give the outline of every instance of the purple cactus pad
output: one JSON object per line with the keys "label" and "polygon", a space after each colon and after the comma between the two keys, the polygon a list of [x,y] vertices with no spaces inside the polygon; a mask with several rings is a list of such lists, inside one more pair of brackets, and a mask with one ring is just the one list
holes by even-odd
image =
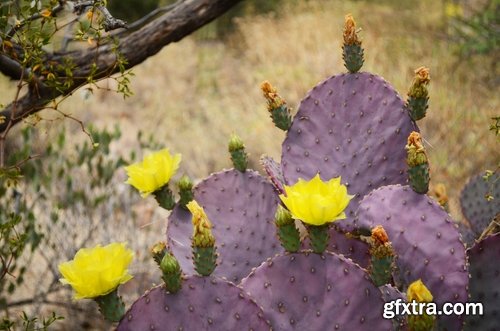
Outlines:
{"label": "purple cactus pad", "polygon": [[322,179],[327,180],[334,177],[342,176],[342,183],[348,183],[348,193],[356,195],[347,209],[347,215],[352,216],[363,196],[379,186],[407,182],[405,145],[410,132],[419,130],[409,116],[403,101],[396,91],[381,77],[366,72],[334,76],[314,87],[302,101],[282,146],[282,167],[286,182],[292,184],[300,178],[308,180],[319,172]]}
{"label": "purple cactus pad", "polygon": [[117,331],[153,330],[157,331],[200,330],[212,330],[216,331],[225,330],[271,330],[270,326],[262,311],[253,300],[239,288],[228,281],[211,277],[189,276],[183,283],[182,289],[174,294],[167,292],[163,286],[154,287],[135,302],[122,318],[118,326]]}
{"label": "purple cactus pad", "polygon": [[[403,302],[407,303],[406,295],[402,293],[396,288],[391,285],[387,284],[379,287],[383,298],[386,303],[400,299],[402,303]],[[393,327],[393,331],[408,331],[407,315],[397,315],[392,319]],[[395,309],[392,311],[395,312]]]}
{"label": "purple cactus pad", "polygon": [[[361,201],[356,218],[353,222],[353,226],[370,227],[382,225],[386,231],[397,256],[398,274],[394,276],[398,286],[406,290],[407,286],[414,281],[421,279],[430,290],[434,297],[434,301],[441,305],[447,302],[467,302],[467,293],[468,277],[464,244],[460,241],[460,235],[454,222],[439,204],[426,195],[415,193],[409,186],[391,185],[374,190]],[[459,316],[443,316],[438,317],[440,325],[449,330],[459,330],[463,319]]]}
{"label": "purple cactus pad", "polygon": [[465,330],[469,331],[478,330],[483,330],[488,331],[499,330],[500,324],[500,295],[499,291],[500,277],[500,232],[487,237],[481,241],[475,244],[472,248],[467,251],[469,257],[471,277],[469,287],[471,297],[470,302],[482,302],[484,310],[484,316],[474,315],[467,316]]}
{"label": "purple cactus pad", "polygon": [[327,252],[321,255],[307,252],[287,253],[273,257],[254,270],[249,276],[242,281],[241,286],[262,306],[275,330],[350,330],[363,331],[392,330],[392,322],[382,317],[384,303],[381,292],[371,281],[367,273],[356,264],[340,255]]}
{"label": "purple cactus pad", "polygon": [[269,178],[269,179],[276,189],[279,194],[285,194],[284,185],[286,185],[283,175],[281,165],[272,158],[265,155],[261,157],[260,162],[262,166]]}
{"label": "purple cactus pad", "polygon": [[[500,174],[495,173],[487,181],[483,179],[483,174],[472,177],[464,187],[460,195],[460,203],[462,212],[471,225],[471,229],[476,233],[476,239],[483,232],[497,214],[500,213]],[[493,200],[489,201],[486,198],[487,193],[493,196]]]}
{"label": "purple cactus pad", "polygon": [[[194,189],[194,198],[204,209],[213,225],[213,234],[216,240],[217,251],[219,255],[218,264],[214,272],[215,276],[224,277],[237,283],[250,272],[252,268],[257,266],[269,257],[283,251],[276,234],[276,228],[274,224],[274,215],[279,202],[277,194],[271,184],[263,177],[254,171],[248,170],[244,173],[233,169],[213,174],[198,184]],[[195,274],[192,259],[191,240],[192,232],[191,213],[177,206],[169,217],[169,223],[167,231],[167,239],[172,252],[178,259],[184,274]]]}

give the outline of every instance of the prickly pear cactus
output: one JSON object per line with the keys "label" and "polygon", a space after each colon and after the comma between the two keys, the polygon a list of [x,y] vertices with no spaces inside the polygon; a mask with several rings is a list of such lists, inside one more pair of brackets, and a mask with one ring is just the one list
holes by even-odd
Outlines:
{"label": "prickly pear cactus", "polygon": [[[257,266],[267,258],[283,251],[276,237],[276,231],[273,220],[278,203],[278,198],[273,186],[255,171],[248,170],[244,172],[232,169],[213,174],[194,187],[194,198],[204,209],[213,225],[213,234],[216,239],[217,250],[219,254],[218,266],[215,270],[214,275],[226,278],[237,283],[250,272],[252,268]],[[174,255],[178,257],[180,265],[186,274],[194,274],[190,238],[192,234],[191,214],[184,209],[177,206],[170,216],[167,231],[168,242]]]}
{"label": "prickly pear cactus", "polygon": [[378,288],[374,286],[366,272],[353,262],[341,256],[327,252],[322,254],[306,253],[301,253],[278,255],[267,261],[257,268],[246,278],[242,281],[241,286],[255,298],[258,304],[262,306],[270,320],[274,330],[352,330],[362,331],[391,330],[392,322],[382,317],[384,301]]}
{"label": "prickly pear cactus", "polygon": [[329,232],[330,236],[329,244],[327,249],[332,252],[344,255],[346,257],[352,259],[356,263],[362,267],[367,268],[369,264],[370,259],[369,248],[368,244],[355,238],[351,238],[342,233],[336,226],[332,226]]}
{"label": "prickly pear cactus", "polygon": [[484,309],[484,316],[473,316],[471,315],[467,317],[465,330],[495,330],[499,328],[500,304],[500,295],[498,291],[498,287],[500,283],[500,232],[486,238],[476,244],[467,251],[469,257],[471,278],[469,286],[471,302],[482,302]]}
{"label": "prickly pear cactus", "polygon": [[348,192],[356,195],[345,213],[352,217],[361,198],[370,191],[384,185],[400,183],[404,184],[407,180],[406,152],[404,148],[409,134],[413,131],[418,131],[415,124],[410,118],[404,102],[395,90],[381,77],[368,73],[355,73],[333,76],[314,87],[302,101],[282,146],[282,165],[285,182],[292,184],[300,178],[309,180],[319,172],[324,180],[335,177],[342,176],[342,182],[349,184]]}
{"label": "prickly pear cactus", "polygon": [[136,301],[125,314],[117,327],[117,331],[158,330],[164,331],[171,330],[212,330],[216,331],[223,330],[271,330],[270,326],[264,317],[264,313],[247,294],[230,282],[212,277],[189,276],[183,283],[182,289],[174,294],[167,292],[163,286],[156,287],[149,291]]}
{"label": "prickly pear cactus", "polygon": [[[467,293],[468,277],[464,244],[460,241],[460,235],[449,215],[433,200],[425,195],[415,193],[409,186],[392,185],[383,187],[373,191],[361,201],[357,214],[357,218],[351,223],[356,227],[373,227],[377,225],[382,225],[386,231],[392,243],[394,250],[397,255],[397,265],[399,272],[394,276],[398,286],[405,290],[410,283],[418,279],[422,279],[434,296],[435,302],[442,305],[446,302],[467,302]],[[462,323],[460,316],[439,316],[441,329],[459,330]]]}
{"label": "prickly pear cactus", "polygon": [[[471,229],[476,233],[476,239],[489,224],[496,214],[500,212],[500,174],[497,173],[492,175],[487,181],[483,179],[483,174],[472,177],[463,189],[460,195],[460,201],[462,212],[471,225]],[[490,194],[494,197],[490,202],[486,198],[486,194]]]}
{"label": "prickly pear cactus", "polygon": [[[386,303],[400,299],[402,303],[403,302],[407,302],[406,296],[402,293],[396,288],[391,285],[387,284],[379,287],[379,288],[382,293],[383,298]],[[403,315],[397,315],[392,319],[393,327],[393,331],[408,331],[408,325],[407,316]]]}
{"label": "prickly pear cactus", "polygon": [[273,158],[266,156],[262,156],[260,160],[262,166],[268,176],[269,179],[276,189],[279,194],[285,193],[284,186],[286,183],[284,179],[282,169],[280,164],[276,162]]}

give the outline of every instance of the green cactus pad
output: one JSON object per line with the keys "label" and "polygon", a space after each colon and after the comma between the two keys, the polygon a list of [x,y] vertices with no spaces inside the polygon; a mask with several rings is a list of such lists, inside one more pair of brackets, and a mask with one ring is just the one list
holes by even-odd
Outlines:
{"label": "green cactus pad", "polygon": [[415,192],[422,194],[428,193],[430,177],[429,172],[429,167],[428,163],[424,163],[410,168],[408,170],[409,181],[410,185]]}
{"label": "green cactus pad", "polygon": [[371,256],[371,263],[369,271],[373,281],[376,286],[381,286],[385,284],[390,284],[392,279],[392,274],[394,263],[393,264],[394,259],[392,256],[379,258],[380,257]]}
{"label": "green cactus pad", "polygon": [[306,227],[308,231],[309,237],[309,241],[313,252],[318,253],[323,253],[326,249],[328,245],[329,241],[329,225],[316,226],[308,225]]}
{"label": "green cactus pad", "polygon": [[273,122],[275,126],[284,131],[286,131],[290,128],[292,120],[289,109],[286,104],[283,105],[277,108],[272,109],[271,113],[271,117]]}
{"label": "green cactus pad", "polygon": [[193,261],[194,267],[196,271],[199,275],[206,276],[210,276],[215,269],[217,263],[217,256],[215,247],[193,247]]}
{"label": "green cactus pad", "polygon": [[343,56],[344,64],[346,68],[350,73],[354,73],[358,72],[361,68],[364,62],[364,51],[361,44],[354,44],[350,45],[343,45]]}
{"label": "green cactus pad", "polygon": [[291,252],[296,252],[301,248],[300,234],[294,223],[282,225],[278,227],[278,236],[283,247],[286,251]]}
{"label": "green cactus pad", "polygon": [[428,109],[428,105],[429,97],[426,96],[422,97],[415,97],[409,96],[407,106],[409,111],[410,117],[415,121],[423,119],[426,115],[427,109]]}

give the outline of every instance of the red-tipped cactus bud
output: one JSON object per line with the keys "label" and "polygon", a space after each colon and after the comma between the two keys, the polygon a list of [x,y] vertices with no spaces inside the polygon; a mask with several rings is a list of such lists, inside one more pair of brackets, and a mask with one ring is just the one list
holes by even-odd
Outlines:
{"label": "red-tipped cactus bud", "polygon": [[415,121],[419,120],[425,117],[428,106],[428,99],[429,101],[427,86],[430,81],[430,72],[429,68],[424,67],[420,67],[415,70],[415,76],[412,84],[409,90],[408,95],[407,105],[411,118]]}
{"label": "red-tipped cactus bud", "polygon": [[343,35],[344,45],[360,45],[361,43],[358,36],[358,32],[356,29],[356,23],[352,15],[353,14],[347,14],[345,17],[345,22],[344,26]]}
{"label": "red-tipped cactus bud", "polygon": [[345,16],[345,22],[343,34],[343,57],[345,66],[349,72],[354,73],[358,71],[362,66],[364,62],[364,51],[361,46],[361,42],[358,36],[359,29],[356,29],[356,24],[352,15],[350,14]]}
{"label": "red-tipped cactus bud", "polygon": [[394,262],[394,258],[395,254],[388,236],[384,228],[380,224],[372,229],[371,236],[369,241],[370,247],[369,251],[371,256],[369,271],[373,281],[378,286],[391,283],[392,281],[392,272],[395,267]]}
{"label": "red-tipped cactus bud", "polygon": [[380,225],[379,225],[372,229],[372,233],[371,236],[374,241],[381,245],[383,245],[388,242],[389,242],[389,239],[387,234],[384,228]]}
{"label": "red-tipped cactus bud", "polygon": [[268,106],[268,110],[275,125],[282,130],[286,131],[290,128],[291,124],[291,120],[290,109],[287,107],[286,102],[278,93],[276,89],[267,81],[264,81],[261,85],[261,89],[265,98],[266,98]]}

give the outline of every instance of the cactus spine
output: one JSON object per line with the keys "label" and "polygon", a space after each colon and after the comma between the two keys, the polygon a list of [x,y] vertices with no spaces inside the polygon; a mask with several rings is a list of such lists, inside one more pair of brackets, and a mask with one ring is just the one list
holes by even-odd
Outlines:
{"label": "cactus spine", "polygon": [[427,156],[423,146],[421,137],[419,133],[414,131],[410,135],[408,138],[408,142],[405,148],[407,151],[407,158],[409,181],[412,188],[416,193],[424,194],[428,192],[430,178],[429,171],[429,166]]}
{"label": "cactus spine", "polygon": [[344,40],[342,50],[343,48],[343,54],[344,64],[348,71],[352,73],[358,72],[361,68],[364,62],[364,50],[361,45],[358,35],[358,30],[356,30],[356,24],[351,14],[345,15],[345,24],[343,34],[343,38]]}

